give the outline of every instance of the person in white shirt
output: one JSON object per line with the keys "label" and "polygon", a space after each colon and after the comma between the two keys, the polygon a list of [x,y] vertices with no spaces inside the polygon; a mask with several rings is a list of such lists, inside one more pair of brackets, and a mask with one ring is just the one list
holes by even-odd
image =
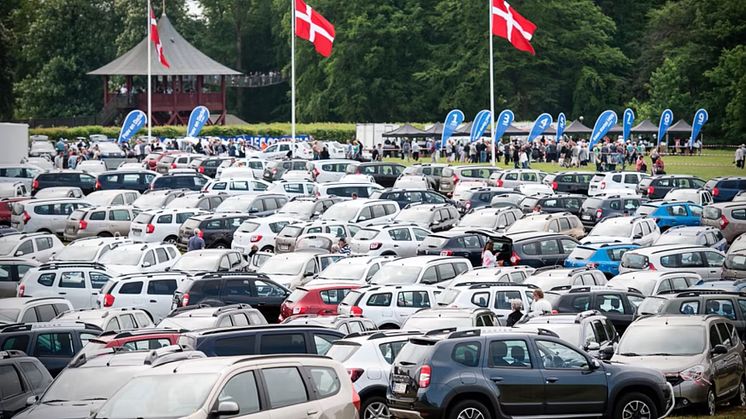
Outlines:
{"label": "person in white shirt", "polygon": [[489,268],[496,266],[496,257],[494,253],[493,245],[493,241],[487,241],[484,247],[482,255],[482,266]]}
{"label": "person in white shirt", "polygon": [[551,304],[548,300],[544,299],[544,292],[540,289],[535,289],[533,292],[533,298],[534,300],[531,306],[531,313],[535,315],[551,314],[553,309]]}

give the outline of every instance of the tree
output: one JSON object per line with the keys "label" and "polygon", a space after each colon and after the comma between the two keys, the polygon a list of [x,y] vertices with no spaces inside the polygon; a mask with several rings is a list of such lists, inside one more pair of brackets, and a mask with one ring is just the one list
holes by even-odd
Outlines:
{"label": "tree", "polygon": [[742,139],[746,128],[746,87],[746,46],[740,45],[732,49],[723,52],[717,66],[704,74],[712,83],[714,87],[712,91],[708,93],[708,102],[711,109],[724,110],[723,114],[717,115],[720,122],[719,127],[727,137],[736,140]]}

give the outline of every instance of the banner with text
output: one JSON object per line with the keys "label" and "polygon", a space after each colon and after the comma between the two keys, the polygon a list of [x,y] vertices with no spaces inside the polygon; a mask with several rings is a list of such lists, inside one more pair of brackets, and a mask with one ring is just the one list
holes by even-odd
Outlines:
{"label": "banner with text", "polygon": [[529,144],[536,138],[546,131],[551,125],[552,121],[552,116],[547,113],[543,113],[536,119],[531,130],[528,139]]}
{"label": "banner with text", "polygon": [[634,125],[635,115],[633,110],[629,108],[624,110],[623,119],[623,140],[625,143],[629,140],[632,126]]}
{"label": "banner with text", "polygon": [[703,126],[708,120],[708,114],[704,107],[695,112],[694,118],[692,124],[692,129],[690,138],[689,143],[689,147],[692,147],[701,130]]}
{"label": "banner with text", "polygon": [[474,142],[480,139],[486,130],[489,126],[491,122],[491,112],[488,110],[481,110],[477,115],[474,120],[471,127],[470,136],[470,142]]}
{"label": "banner with text", "polygon": [[673,112],[669,109],[665,109],[662,113],[660,118],[658,131],[657,136],[657,145],[660,145],[661,142],[672,124],[673,120]]}
{"label": "banner with text", "polygon": [[566,117],[564,113],[560,113],[558,116],[557,122],[556,135],[556,142],[560,141],[564,133],[566,126]]}
{"label": "banner with text", "polygon": [[128,142],[138,131],[144,127],[147,121],[147,116],[142,110],[133,110],[125,117],[118,139],[118,143]]}
{"label": "banner with text", "polygon": [[590,139],[589,149],[592,149],[594,145],[606,135],[610,129],[614,127],[617,123],[618,118],[616,113],[612,110],[606,110],[599,115],[593,129]]}
{"label": "banner with text", "polygon": [[207,107],[203,106],[198,106],[193,109],[190,115],[188,122],[187,131],[187,137],[198,137],[201,130],[208,120],[209,118],[209,111]]}

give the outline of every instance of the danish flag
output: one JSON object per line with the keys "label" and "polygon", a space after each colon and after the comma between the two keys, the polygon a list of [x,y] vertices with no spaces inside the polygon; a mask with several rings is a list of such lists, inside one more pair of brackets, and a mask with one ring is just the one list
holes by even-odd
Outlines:
{"label": "danish flag", "polygon": [[159,60],[161,64],[166,68],[170,68],[170,64],[168,62],[163,52],[163,48],[160,39],[157,26],[157,21],[154,14],[152,7],[149,11],[150,15],[150,40],[154,43]]}
{"label": "danish flag", "polygon": [[516,48],[523,51],[529,52],[535,56],[535,52],[530,42],[537,26],[519,14],[518,12],[511,8],[508,2],[504,0],[492,0],[493,35],[505,38]]}
{"label": "danish flag", "polygon": [[307,40],[313,43],[317,52],[326,58],[331,55],[333,43],[335,38],[335,30],[333,25],[320,14],[316,12],[302,0],[295,0],[295,34],[302,39]]}

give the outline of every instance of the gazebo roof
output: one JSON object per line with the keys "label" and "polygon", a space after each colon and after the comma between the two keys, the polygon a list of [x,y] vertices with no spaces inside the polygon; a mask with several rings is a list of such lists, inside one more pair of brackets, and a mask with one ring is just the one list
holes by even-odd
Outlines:
{"label": "gazebo roof", "polygon": [[682,119],[681,119],[671,126],[669,128],[667,132],[676,133],[690,133],[692,129],[692,126],[684,120]]}
{"label": "gazebo roof", "polygon": [[[506,130],[503,135],[508,136],[513,136],[528,135],[529,132],[515,126],[511,124]],[[472,122],[470,122],[465,124],[455,131],[452,136],[456,137],[460,137],[469,136],[471,130]],[[488,126],[488,129],[484,131],[483,137],[491,137],[491,131]]]}
{"label": "gazebo roof", "polygon": [[632,132],[635,133],[655,133],[658,131],[658,127],[652,123],[649,119],[646,119],[636,126],[632,128]]}
{"label": "gazebo roof", "polygon": [[565,128],[564,133],[571,134],[590,134],[592,131],[592,129],[587,127],[583,123],[578,120],[575,120]]}
{"label": "gazebo roof", "polygon": [[424,137],[428,135],[425,132],[425,131],[418,129],[408,124],[406,124],[396,129],[382,134],[383,137]]}
{"label": "gazebo roof", "polygon": [[434,136],[438,136],[442,135],[443,131],[443,123],[439,122],[438,122],[434,124],[429,128],[423,131],[425,132],[423,133],[428,134]]}
{"label": "gazebo roof", "polygon": [[[162,67],[158,59],[156,49],[151,46],[151,54],[150,58],[152,75],[240,75],[241,73],[225,66],[212,59],[193,46],[180,35],[175,29],[164,12],[158,22],[158,30],[163,46],[163,51],[171,68]],[[147,57],[148,41],[147,37],[130,50],[106,65],[88,73],[90,75],[147,75]]]}

